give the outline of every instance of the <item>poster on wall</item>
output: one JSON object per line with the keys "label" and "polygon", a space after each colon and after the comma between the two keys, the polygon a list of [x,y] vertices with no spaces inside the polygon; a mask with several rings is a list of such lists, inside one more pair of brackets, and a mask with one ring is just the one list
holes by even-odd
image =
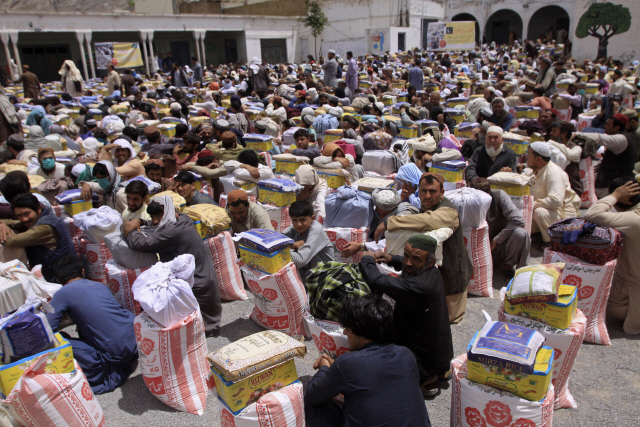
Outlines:
{"label": "poster on wall", "polygon": [[474,21],[462,21],[458,22],[451,22],[447,23],[437,22],[432,22],[428,24],[427,35],[428,50],[470,50],[475,48],[476,30]]}
{"label": "poster on wall", "polygon": [[384,55],[388,51],[390,50],[390,44],[389,33],[388,29],[378,29],[380,30],[368,29],[367,32],[368,52],[372,54]]}
{"label": "poster on wall", "polygon": [[143,65],[142,56],[140,50],[139,43],[135,42],[131,43],[94,43],[97,69],[106,69],[109,64],[113,64],[115,68],[128,68],[139,67]]}

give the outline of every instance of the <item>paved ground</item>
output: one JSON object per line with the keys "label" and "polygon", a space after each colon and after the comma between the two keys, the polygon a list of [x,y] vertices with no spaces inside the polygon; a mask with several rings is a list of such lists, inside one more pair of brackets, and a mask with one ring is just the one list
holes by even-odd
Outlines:
{"label": "paved ground", "polygon": [[[570,380],[570,389],[579,406],[576,410],[558,410],[554,416],[554,427],[618,426],[639,426],[640,422],[640,368],[637,359],[640,348],[638,338],[622,334],[620,322],[608,322],[608,327],[613,342],[611,347],[584,344],[575,364]],[[219,415],[214,397],[210,395],[207,404],[207,410],[202,417],[178,412],[166,406],[155,398],[147,389],[138,370],[124,386],[111,393],[97,396],[106,414],[107,426],[169,426],[174,427],[219,426]],[[221,338],[208,338],[208,350],[212,351],[238,339],[262,329],[247,317],[253,308],[253,299],[247,301],[224,303],[223,310]],[[500,273],[494,276],[495,299],[483,298],[469,298],[467,314],[462,324],[453,326],[454,349],[456,356],[463,353],[472,335],[483,323],[482,310],[486,310],[495,320],[499,304],[498,291],[505,283]],[[440,396],[426,403],[433,426],[442,427],[449,425],[450,390],[443,390]],[[319,354],[312,341],[307,341],[308,354],[305,359],[295,361],[301,381],[306,385],[314,373],[312,366]],[[541,254],[534,251],[531,263],[539,263]]]}

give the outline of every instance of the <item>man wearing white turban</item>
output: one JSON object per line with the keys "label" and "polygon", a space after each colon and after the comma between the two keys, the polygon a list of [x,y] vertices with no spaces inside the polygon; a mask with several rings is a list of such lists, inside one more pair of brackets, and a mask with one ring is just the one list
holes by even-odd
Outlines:
{"label": "man wearing white turban", "polygon": [[145,175],[145,171],[144,167],[140,161],[136,156],[135,151],[130,142],[125,139],[121,138],[116,140],[111,144],[105,145],[100,152],[99,156],[99,160],[107,160],[113,162],[117,173],[121,175],[126,180],[139,176]]}
{"label": "man wearing white turban", "polygon": [[62,88],[72,97],[81,97],[84,89],[84,84],[82,76],[72,60],[65,60],[59,72],[61,78]]}
{"label": "man wearing white turban", "polygon": [[470,184],[477,177],[486,178],[498,172],[516,172],[517,160],[514,151],[503,143],[503,129],[497,126],[490,126],[487,131],[485,139],[485,144],[477,148],[474,152],[465,171],[466,179]]}
{"label": "man wearing white turban", "polygon": [[571,188],[568,176],[559,166],[550,161],[551,151],[551,146],[548,142],[536,141],[529,146],[527,154],[527,164],[530,169],[525,170],[526,175],[536,175],[530,192],[534,197],[534,202],[532,234],[540,232],[545,246],[550,240],[547,230],[550,225],[557,221],[565,218],[578,216],[581,200]]}

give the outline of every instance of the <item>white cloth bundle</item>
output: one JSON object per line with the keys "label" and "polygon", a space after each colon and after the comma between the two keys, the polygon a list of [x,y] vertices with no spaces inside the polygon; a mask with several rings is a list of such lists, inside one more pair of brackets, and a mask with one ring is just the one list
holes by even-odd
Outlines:
{"label": "white cloth bundle", "polygon": [[114,232],[120,228],[122,224],[122,216],[115,210],[107,206],[102,206],[99,208],[95,208],[74,215],[74,223],[92,243],[100,243],[106,235]]}
{"label": "white cloth bundle", "polygon": [[18,309],[28,298],[37,297],[47,300],[53,296],[62,286],[58,284],[46,282],[43,278],[37,276],[33,273],[21,262],[16,260],[0,264],[0,304],[0,315]]}
{"label": "white cloth bundle", "polygon": [[[149,267],[158,262],[157,254],[136,251],[130,248],[126,240],[119,230],[105,236],[104,239],[105,244],[112,255],[113,259],[116,263],[129,269],[141,269]],[[155,232],[156,227],[141,227],[141,231],[143,234]]]}
{"label": "white cloth bundle", "polygon": [[483,191],[471,188],[463,188],[457,190],[449,191],[446,196],[456,207],[460,215],[461,221],[460,226],[464,227],[479,228],[486,220],[487,213],[491,205],[492,197]]}

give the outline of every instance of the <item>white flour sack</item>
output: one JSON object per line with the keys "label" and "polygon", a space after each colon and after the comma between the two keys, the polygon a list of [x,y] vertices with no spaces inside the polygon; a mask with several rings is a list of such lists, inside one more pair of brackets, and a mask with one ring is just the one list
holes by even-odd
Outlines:
{"label": "white flour sack", "polygon": [[272,276],[244,266],[241,269],[245,279],[254,297],[255,307],[251,314],[251,318],[262,327],[279,331],[291,335],[305,335],[303,318],[304,310],[308,302],[306,291],[298,275],[295,265],[291,261]]}
{"label": "white flour sack", "polygon": [[553,422],[554,400],[554,387],[550,386],[547,396],[541,401],[531,401],[521,398],[506,391],[502,391],[490,386],[479,384],[466,379],[467,371],[467,356],[464,354],[457,357],[452,363],[452,394],[450,420],[450,427],[551,427]]}
{"label": "white flour sack", "polygon": [[303,390],[301,383],[297,382],[277,391],[268,393],[261,398],[256,402],[248,406],[237,415],[233,415],[222,401],[218,398],[218,406],[220,410],[220,427],[305,427],[305,422],[304,413]]}
{"label": "white flour sack", "polygon": [[79,213],[74,216],[74,223],[92,243],[99,243],[107,235],[119,230],[122,224],[122,217],[117,211],[107,206],[101,206],[103,207],[90,209],[89,211]]}
{"label": "white flour sack", "polygon": [[100,243],[93,243],[89,240],[83,237],[79,237],[77,240],[77,249],[81,257],[87,261],[88,265],[86,272],[87,279],[97,281],[103,283],[107,283],[107,277],[105,271],[106,261],[113,259],[111,252],[108,249],[104,241],[100,241]]}
{"label": "white flour sack", "polygon": [[473,265],[473,273],[467,288],[468,294],[493,298],[493,285],[492,281],[493,273],[493,268],[488,225],[486,221],[478,228],[463,227],[463,237],[466,250]]}
{"label": "white flour sack", "polygon": [[564,262],[565,266],[562,283],[577,287],[578,300],[577,306],[587,318],[586,330],[584,340],[595,344],[612,345],[606,325],[606,308],[617,260],[613,260],[603,265],[595,265],[586,263],[572,256],[545,249],[544,254],[544,263]]}
{"label": "white flour sack", "polygon": [[160,325],[145,313],[136,316],[134,323],[134,329],[140,357],[139,361],[144,381],[149,391],[165,404],[177,410],[194,414],[201,415],[205,412],[207,394],[212,385],[208,382],[209,370],[209,365],[206,359],[207,351],[203,320],[198,309],[180,321],[167,328]]}
{"label": "white flour sack", "polygon": [[347,244],[352,242],[363,243],[367,241],[368,227],[360,228],[351,228],[335,227],[333,228],[326,228],[325,231],[334,248],[335,261],[345,263],[352,263],[356,264],[360,262],[362,255],[362,251],[359,251],[350,257],[346,258],[342,255],[341,251],[347,246]]}
{"label": "white flour sack", "polygon": [[334,359],[343,354],[350,351],[350,349],[347,337],[343,333],[344,329],[339,323],[326,320],[315,319],[307,308],[304,315],[305,326],[307,330],[307,336],[311,336],[319,352],[325,351]]}
{"label": "white flour sack", "polygon": [[132,287],[138,276],[149,268],[137,269],[128,269],[118,264],[113,260],[108,260],[105,267],[105,272],[107,276],[107,284],[115,298],[120,304],[124,308],[131,312],[132,314],[137,315],[141,313],[142,309],[139,302],[134,297]]}
{"label": "white flour sack", "polygon": [[291,225],[291,219],[289,215],[289,207],[278,207],[270,205],[262,205],[265,210],[269,216],[271,221],[272,226],[276,232],[281,233],[287,228]]}
{"label": "white flour sack", "polygon": [[226,231],[205,240],[205,248],[207,252],[211,257],[216,275],[216,280],[220,293],[221,300],[246,300],[248,297],[244,287],[242,276],[240,270],[237,264],[238,259],[234,243],[229,232]]}
{"label": "white flour sack", "polygon": [[564,330],[555,328],[545,324],[527,318],[511,315],[504,313],[504,307],[502,304],[498,311],[498,320],[505,322],[523,326],[533,329],[541,333],[545,338],[545,345],[554,348],[553,374],[552,383],[555,390],[555,396],[554,409],[567,408],[577,408],[577,404],[568,389],[568,380],[574,363],[578,355],[585,333],[585,327],[587,320],[583,313],[578,308],[570,327]]}
{"label": "white flour sack", "polygon": [[492,201],[491,196],[484,192],[473,188],[463,188],[456,190],[450,191],[446,193],[446,197],[456,206],[461,218],[461,227],[479,228],[482,224],[486,222],[486,216]]}
{"label": "white flour sack", "polygon": [[12,417],[22,425],[30,427],[105,427],[104,413],[79,365],[75,362],[75,371],[71,373],[59,374],[45,373],[48,357],[44,355],[26,370],[7,397],[2,403]]}

